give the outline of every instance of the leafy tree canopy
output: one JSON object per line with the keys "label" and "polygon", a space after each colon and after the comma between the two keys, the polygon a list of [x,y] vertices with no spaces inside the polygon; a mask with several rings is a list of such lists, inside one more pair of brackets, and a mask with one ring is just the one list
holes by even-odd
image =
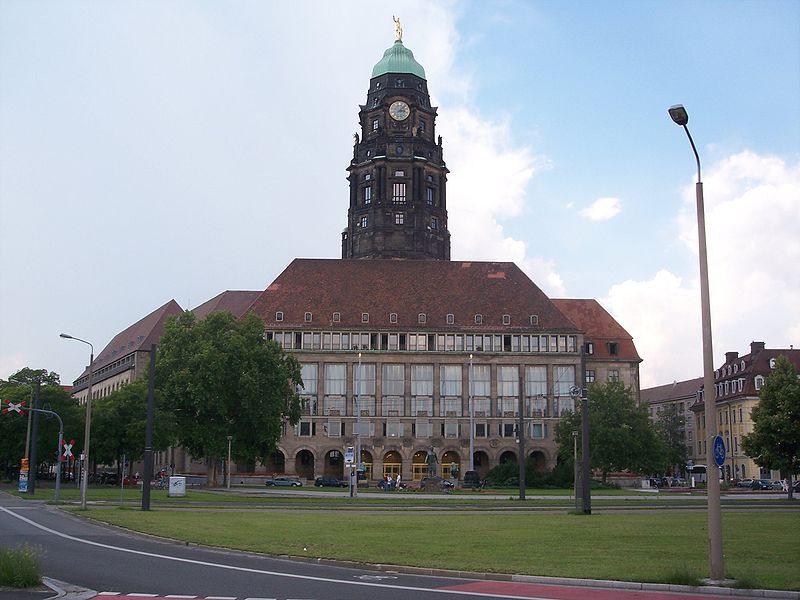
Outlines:
{"label": "leafy tree canopy", "polygon": [[664,473],[672,473],[677,469],[679,473],[684,469],[688,459],[688,451],[685,441],[685,418],[676,404],[671,404],[662,408],[655,425],[657,435],[663,448],[662,464],[658,471]]}
{"label": "leafy tree canopy", "polygon": [[[618,382],[610,382],[602,384],[592,384],[588,391],[589,413],[589,447],[591,468],[601,470],[604,484],[609,472],[619,471],[654,472],[662,462],[662,448],[648,415],[647,408],[636,404],[631,389]],[[562,460],[571,462],[573,449],[573,431],[578,431],[578,447],[581,448],[581,413],[577,411],[565,415],[556,427],[556,438]]]}
{"label": "leafy tree canopy", "polygon": [[218,458],[227,454],[227,436],[232,436],[232,451],[235,462],[246,463],[266,458],[274,449],[286,420],[293,425],[300,419],[300,401],[295,388],[301,381],[299,363],[276,343],[265,340],[264,323],[253,314],[238,322],[230,313],[216,312],[199,322],[190,311],[168,321],[157,354],[157,384],[165,404],[173,414],[177,441],[195,457]]}
{"label": "leafy tree canopy", "polygon": [[753,432],[743,437],[742,444],[745,453],[756,461],[761,467],[779,470],[786,476],[800,473],[800,384],[795,367],[785,355],[777,358],[774,370],[770,373],[761,389],[759,403],[752,409],[751,417],[754,425]]}
{"label": "leafy tree canopy", "polygon": [[24,384],[33,385],[38,381],[43,385],[60,385],[60,375],[54,372],[49,372],[45,369],[31,369],[26,367],[9,376],[9,383],[14,382]]}
{"label": "leafy tree canopy", "polygon": [[[39,408],[56,412],[61,418],[64,424],[64,435],[67,440],[74,439],[81,441],[76,447],[82,445],[84,414],[83,408],[59,385],[43,385],[40,389]],[[27,431],[28,411],[21,415],[13,412],[0,415],[0,463],[8,465],[17,464],[24,454]],[[37,457],[43,462],[54,463],[58,436],[58,422],[55,417],[40,413],[37,447]],[[32,406],[33,398],[33,387],[24,385],[4,385],[0,391],[0,395],[3,401],[9,400],[15,403],[25,401],[25,408]]]}
{"label": "leafy tree canopy", "polygon": [[[147,407],[148,381],[146,376],[118,389],[106,397],[93,401],[92,418],[92,450],[93,458],[96,462],[109,464],[122,459],[123,455],[130,460],[141,460],[144,454]],[[153,450],[158,451],[167,449],[173,440],[174,428],[172,413],[165,409],[160,394],[156,392],[153,434]]]}

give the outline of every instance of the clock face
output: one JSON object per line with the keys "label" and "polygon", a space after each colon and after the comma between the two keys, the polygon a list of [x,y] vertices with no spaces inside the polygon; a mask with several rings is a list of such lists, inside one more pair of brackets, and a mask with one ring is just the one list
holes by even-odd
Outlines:
{"label": "clock face", "polygon": [[402,101],[395,101],[390,105],[389,109],[389,113],[391,117],[395,120],[400,121],[405,120],[410,114],[410,110],[409,105]]}

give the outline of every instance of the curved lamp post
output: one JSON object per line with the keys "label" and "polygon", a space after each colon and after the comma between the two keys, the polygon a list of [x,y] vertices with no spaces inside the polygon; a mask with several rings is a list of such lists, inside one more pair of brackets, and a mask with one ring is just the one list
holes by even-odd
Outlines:
{"label": "curved lamp post", "polygon": [[81,509],[86,510],[86,501],[88,474],[91,422],[92,390],[92,376],[94,352],[93,345],[87,341],[65,333],[60,333],[61,338],[74,340],[89,345],[91,350],[88,377],[85,423],[84,446],[81,484],[80,493]]}
{"label": "curved lamp post", "polygon": [[675,123],[684,128],[695,156],[697,166],[696,205],[698,228],[699,259],[701,294],[701,313],[704,378],[704,410],[706,425],[707,494],[708,514],[710,579],[715,580],[724,580],[724,567],[722,545],[720,490],[719,478],[716,471],[712,440],[717,435],[714,376],[708,266],[703,194],[700,161],[696,147],[688,129],[688,113],[682,105],[678,104],[668,108],[669,115]]}

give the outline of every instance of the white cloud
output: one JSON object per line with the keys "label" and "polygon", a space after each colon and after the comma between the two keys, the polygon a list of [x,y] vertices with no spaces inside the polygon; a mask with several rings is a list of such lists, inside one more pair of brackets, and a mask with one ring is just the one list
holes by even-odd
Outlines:
{"label": "white cloud", "polygon": [[[800,162],[793,165],[778,157],[742,152],[709,167],[704,183],[705,209],[708,243],[712,328],[715,365],[721,365],[726,351],[748,352],[750,341],[762,341],[774,348],[796,345],[800,336],[800,238]],[[702,354],[699,309],[699,286],[696,268],[686,277],[660,270],[651,280],[625,282],[612,286],[607,297],[601,301],[631,333],[644,362],[642,366],[642,386],[646,387],[702,376]],[[683,205],[677,217],[677,235],[696,258],[698,250],[694,183],[683,190]]]}
{"label": "white cloud", "polygon": [[609,220],[618,214],[621,210],[621,203],[618,198],[610,197],[600,197],[592,205],[579,211],[580,216],[593,221],[598,221]]}

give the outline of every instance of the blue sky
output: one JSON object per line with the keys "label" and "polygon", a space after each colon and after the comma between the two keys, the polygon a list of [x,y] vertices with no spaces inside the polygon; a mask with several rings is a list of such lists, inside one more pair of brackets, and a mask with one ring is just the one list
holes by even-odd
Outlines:
{"label": "blue sky", "polygon": [[448,201],[453,259],[514,260],[552,297],[597,297],[633,336],[642,357],[642,382],[646,387],[701,375],[694,190],[695,164],[686,135],[666,115],[670,104],[684,103],[702,159],[708,226],[715,364],[731,349],[744,354],[754,339],[782,348],[800,340],[800,5],[797,1],[478,2],[328,3],[204,2],[4,2],[0,9],[0,378],[24,366],[54,370],[70,382],[88,361],[82,346],[58,339],[61,330],[92,341],[98,352],[116,333],[174,297],[183,307],[194,307],[226,289],[263,289],[295,257],[338,257],[347,208],[346,173],[359,104],[365,101],[371,68],[393,42],[392,13],[401,16],[405,42],[425,69],[449,168]]}

